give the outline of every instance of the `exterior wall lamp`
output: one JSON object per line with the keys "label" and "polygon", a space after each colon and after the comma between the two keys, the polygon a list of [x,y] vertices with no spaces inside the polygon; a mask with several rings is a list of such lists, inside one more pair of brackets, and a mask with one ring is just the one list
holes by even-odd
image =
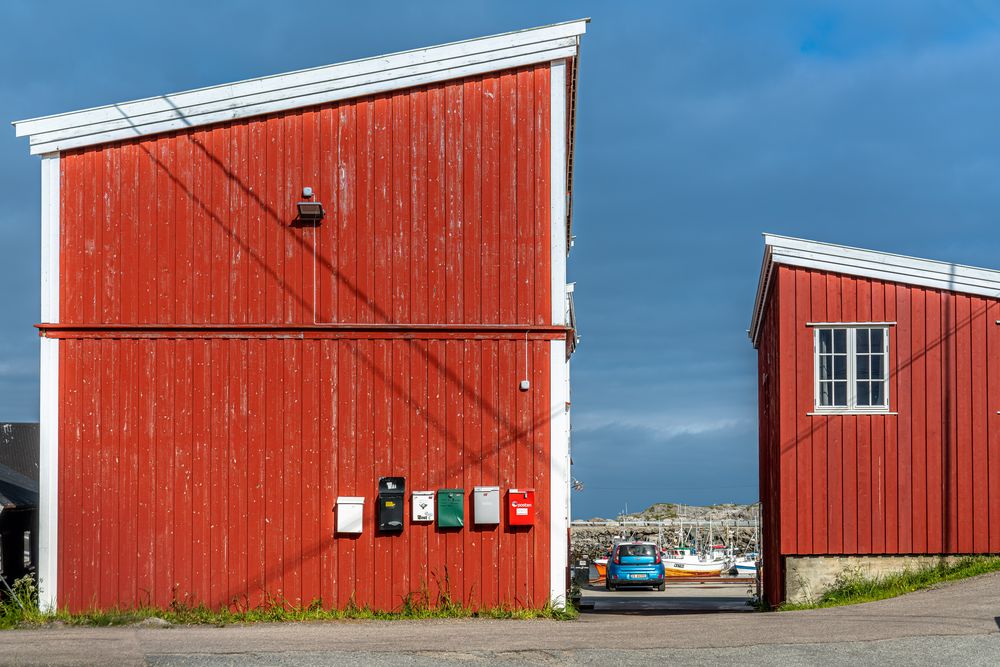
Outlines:
{"label": "exterior wall lamp", "polygon": [[313,191],[311,187],[304,187],[302,193],[303,198],[307,200],[297,202],[298,220],[302,222],[317,224],[325,217],[325,212],[321,203],[317,201],[311,201],[314,195]]}

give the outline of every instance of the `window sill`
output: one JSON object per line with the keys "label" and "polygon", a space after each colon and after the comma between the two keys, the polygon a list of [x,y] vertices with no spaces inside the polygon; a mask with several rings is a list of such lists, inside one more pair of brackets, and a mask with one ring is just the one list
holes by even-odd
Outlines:
{"label": "window sill", "polygon": [[835,416],[839,415],[852,416],[871,416],[884,415],[893,416],[898,415],[898,412],[893,411],[881,410],[876,411],[874,410],[865,411],[859,410],[829,410],[825,411],[808,412],[806,416]]}

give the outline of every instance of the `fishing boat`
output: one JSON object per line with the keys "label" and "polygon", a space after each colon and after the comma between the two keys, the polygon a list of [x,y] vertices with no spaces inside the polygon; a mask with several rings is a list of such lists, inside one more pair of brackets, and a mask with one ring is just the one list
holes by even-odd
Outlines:
{"label": "fishing boat", "polygon": [[729,569],[732,565],[731,561],[724,559],[709,559],[699,556],[693,548],[685,547],[679,547],[674,549],[669,549],[662,552],[662,559],[666,576],[674,577],[691,576],[719,576],[724,571]]}
{"label": "fishing boat", "polygon": [[753,576],[757,574],[757,554],[750,553],[736,559],[733,564],[733,568],[738,575]]}
{"label": "fishing boat", "polygon": [[747,551],[740,556],[736,557],[733,562],[733,570],[739,576],[756,576],[758,573],[758,563],[760,558],[759,547],[759,513],[755,517],[753,538]]}

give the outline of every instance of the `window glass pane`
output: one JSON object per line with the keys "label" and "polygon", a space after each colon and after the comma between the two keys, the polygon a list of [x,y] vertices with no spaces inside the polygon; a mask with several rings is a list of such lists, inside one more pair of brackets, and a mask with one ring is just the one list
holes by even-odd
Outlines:
{"label": "window glass pane", "polygon": [[827,380],[832,379],[830,375],[831,369],[831,357],[826,355],[822,355],[818,357],[819,373],[819,380]]}
{"label": "window glass pane", "polygon": [[884,363],[883,364],[884,355],[872,355],[871,360],[871,379],[884,379],[883,371]]}
{"label": "window glass pane", "polygon": [[856,377],[860,380],[869,378],[869,355],[865,354],[859,354],[856,358],[857,367],[856,368]]}
{"label": "window glass pane", "polygon": [[821,329],[819,332],[819,352],[822,354],[827,354],[832,352],[832,333],[830,329]]}
{"label": "window glass pane", "polygon": [[626,556],[637,557],[643,556],[654,557],[655,555],[654,547],[651,545],[619,545],[619,556],[626,557]]}
{"label": "window glass pane", "polygon": [[846,397],[847,385],[846,380],[842,382],[836,382],[834,388],[834,404],[840,406],[846,406]]}
{"label": "window glass pane", "polygon": [[869,383],[865,381],[863,382],[857,382],[857,406],[871,406],[869,392]]}
{"label": "window glass pane", "polygon": [[832,405],[832,383],[828,382],[820,382],[820,399],[819,404],[822,406],[828,406]]}
{"label": "window glass pane", "polygon": [[834,363],[834,379],[846,379],[847,375],[846,373],[847,361],[846,355],[837,355],[833,357]]}
{"label": "window glass pane", "polygon": [[874,406],[881,406],[885,404],[883,388],[884,390],[884,382],[873,382],[871,385],[871,400],[870,404]]}
{"label": "window glass pane", "polygon": [[856,351],[860,353],[865,353],[869,351],[869,329],[856,329]]}
{"label": "window glass pane", "polygon": [[833,329],[834,343],[834,352],[839,353],[846,353],[846,329]]}
{"label": "window glass pane", "polygon": [[871,329],[871,352],[883,352],[883,329]]}

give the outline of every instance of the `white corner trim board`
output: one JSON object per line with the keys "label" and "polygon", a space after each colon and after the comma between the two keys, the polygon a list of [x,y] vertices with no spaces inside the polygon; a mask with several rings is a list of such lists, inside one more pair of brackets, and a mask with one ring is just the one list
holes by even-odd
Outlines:
{"label": "white corner trim board", "polygon": [[[40,343],[39,437],[40,441],[39,472],[39,605],[44,610],[55,610],[57,602],[58,562],[58,487],[59,413],[59,340],[42,337]],[[41,188],[41,321],[48,323],[59,323],[60,156],[56,153],[43,156],[41,162],[42,181]]]}
{"label": "white corner trim board", "polygon": [[566,324],[566,302],[567,256],[566,241],[567,219],[567,88],[566,84],[567,68],[565,59],[550,64],[550,193],[551,291],[552,325]]}
{"label": "white corner trim board", "polygon": [[754,346],[757,346],[766,297],[775,266],[786,265],[954,292],[971,294],[1000,299],[1000,271],[833,244],[768,234],[764,234],[765,250],[751,322],[748,334]]}
{"label": "white corner trim board", "polygon": [[570,520],[570,467],[569,430],[567,406],[569,400],[568,387],[568,373],[569,361],[566,356],[566,340],[550,341],[550,583],[550,602],[554,608],[564,608],[566,604],[569,557],[568,551]]}
{"label": "white corner trim board", "polygon": [[42,156],[41,163],[41,268],[41,322],[58,324],[60,308],[59,298],[60,228],[60,159],[59,152]]}
{"label": "white corner trim board", "polygon": [[[550,352],[550,602],[555,608],[565,608],[567,592],[566,580],[569,562],[568,548],[570,511],[570,481],[569,416],[567,412],[569,397],[569,361],[566,356],[566,340],[551,341]],[[567,250],[566,246],[567,224],[567,65],[565,60],[558,60],[550,65],[550,202],[551,324],[562,325],[567,324]]]}
{"label": "white corner trim board", "polygon": [[227,121],[480,74],[575,56],[589,18],[408,51],[127,102],[15,122],[16,135],[30,137],[31,154],[36,154],[122,140],[191,127]]}

